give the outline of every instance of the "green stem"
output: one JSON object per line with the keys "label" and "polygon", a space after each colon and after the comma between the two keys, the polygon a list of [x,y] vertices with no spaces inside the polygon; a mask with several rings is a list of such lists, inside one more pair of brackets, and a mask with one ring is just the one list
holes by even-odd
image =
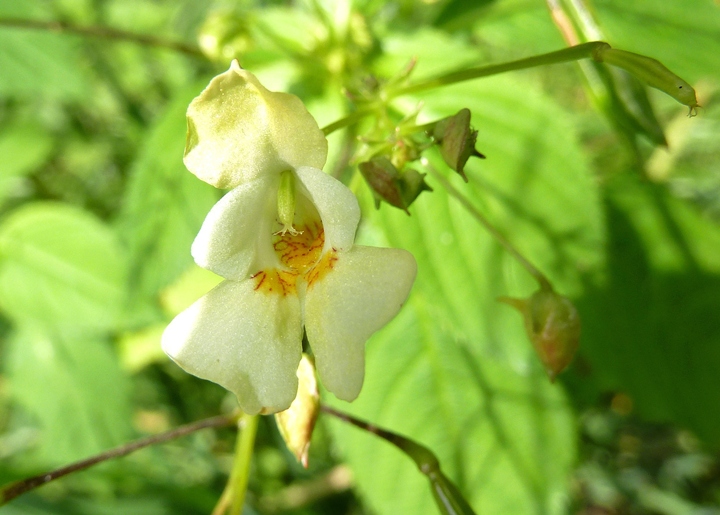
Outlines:
{"label": "green stem", "polygon": [[209,418],[185,425],[164,433],[147,437],[121,446],[55,470],[6,485],[0,489],[0,506],[25,493],[66,475],[86,469],[101,462],[122,457],[142,448],[170,441],[206,428],[214,428],[227,426],[233,424],[237,419],[237,415],[229,415]]}
{"label": "green stem", "polygon": [[441,470],[440,463],[432,451],[426,447],[396,433],[386,430],[328,406],[320,406],[324,412],[381,438],[397,447],[411,459],[412,459],[420,472],[428,478],[434,499],[442,515],[476,515],[473,509],[455,485]]}
{"label": "green stem", "polygon": [[[575,61],[588,58],[594,58],[595,51],[610,46],[606,43],[597,41],[583,44],[540,55],[500,64],[471,68],[451,73],[422,82],[404,87],[387,90],[385,98],[386,102],[396,97],[478,78],[490,76],[512,71],[559,63]],[[377,111],[377,105],[372,105],[363,108],[326,126],[322,130],[326,136],[337,130],[347,126]]]}
{"label": "green stem", "polygon": [[371,107],[367,107],[354,112],[345,117],[338,120],[322,128],[325,137],[335,131],[350,125],[375,112],[375,106]]}
{"label": "green stem", "polygon": [[180,42],[164,40],[153,36],[128,32],[104,26],[79,26],[59,21],[44,21],[9,17],[0,19],[0,26],[77,34],[83,36],[130,42],[142,45],[168,49],[198,58],[206,59],[206,56],[197,47]]}
{"label": "green stem", "polygon": [[544,274],[541,272],[516,249],[489,221],[472,203],[472,202],[450,183],[447,179],[424,160],[423,160],[429,173],[447,190],[449,194],[457,200],[491,235],[500,244],[536,279],[542,290],[553,291],[551,284]]}
{"label": "green stem", "polygon": [[238,422],[238,431],[233,468],[225,488],[214,510],[211,515],[241,515],[243,508],[247,487],[259,416],[243,414]]}
{"label": "green stem", "polygon": [[451,73],[432,79],[388,92],[388,97],[390,98],[435,88],[478,78],[519,70],[541,66],[574,61],[587,58],[593,58],[596,51],[605,47],[610,47],[607,43],[595,41],[540,55],[500,64],[471,68]]}

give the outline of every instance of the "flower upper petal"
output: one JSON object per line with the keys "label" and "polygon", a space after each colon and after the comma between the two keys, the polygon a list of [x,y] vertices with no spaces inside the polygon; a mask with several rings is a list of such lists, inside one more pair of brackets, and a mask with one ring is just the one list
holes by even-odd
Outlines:
{"label": "flower upper petal", "polygon": [[306,196],[311,200],[320,215],[325,233],[326,248],[333,248],[338,251],[347,250],[353,245],[355,234],[360,218],[360,210],[358,202],[353,192],[338,180],[316,168],[308,167],[300,167],[295,171]]}
{"label": "flower upper petal", "polygon": [[236,394],[242,411],[250,414],[275,412],[287,409],[295,397],[298,383],[296,373],[301,356],[302,327],[300,305],[297,295],[286,296],[256,292],[252,280],[228,281],[222,283],[176,317],[165,330],[162,339],[163,350],[182,368],[193,375],[215,382]]}
{"label": "flower upper petal", "polygon": [[263,267],[276,265],[277,260],[272,250],[271,234],[276,223],[275,216],[277,208],[276,191],[279,178],[275,176],[265,176],[242,184],[232,190],[216,203],[208,214],[192,246],[192,255],[198,265],[229,279],[239,280],[247,278],[249,273]]}
{"label": "flower upper petal", "polygon": [[414,257],[406,250],[356,246],[347,252],[339,253],[333,269],[309,288],[305,300],[305,323],[308,339],[315,355],[318,372],[324,386],[339,398],[348,401],[354,400],[360,392],[364,374],[364,343],[371,334],[385,325],[396,315],[408,295],[416,274],[417,267]]}
{"label": "flower upper petal", "polygon": [[266,174],[275,174],[302,166],[323,167],[327,156],[327,140],[314,119],[297,96],[280,92],[271,92],[261,85],[255,76],[240,67],[237,61],[233,61],[228,71],[215,77],[201,94],[191,102],[187,112],[188,130],[184,161],[188,169],[200,179],[219,188],[231,188],[247,180]]}

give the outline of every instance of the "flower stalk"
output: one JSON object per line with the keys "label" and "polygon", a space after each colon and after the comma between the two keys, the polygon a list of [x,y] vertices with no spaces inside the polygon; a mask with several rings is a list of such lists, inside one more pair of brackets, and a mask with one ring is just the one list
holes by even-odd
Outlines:
{"label": "flower stalk", "polygon": [[245,499],[249,477],[250,467],[258,424],[259,416],[242,414],[238,421],[238,432],[233,467],[225,488],[216,506],[211,515],[241,515]]}

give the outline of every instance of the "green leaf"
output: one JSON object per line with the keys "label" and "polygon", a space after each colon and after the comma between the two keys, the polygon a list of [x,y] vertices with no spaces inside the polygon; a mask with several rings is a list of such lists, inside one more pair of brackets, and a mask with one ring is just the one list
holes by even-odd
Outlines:
{"label": "green leaf", "polygon": [[0,224],[0,304],[5,314],[18,323],[34,323],[48,328],[63,329],[68,328],[104,331],[116,326],[124,297],[126,272],[124,251],[109,227],[88,213],[72,206],[51,202],[37,202],[20,207]]}
{"label": "green leaf", "polygon": [[[81,68],[79,56],[74,46],[75,38],[71,36],[54,34],[46,30],[36,30],[16,28],[2,26],[0,32],[0,95],[24,98],[30,98],[39,95],[69,100],[79,100],[86,96],[88,87],[85,70]],[[39,2],[18,2],[14,0],[0,0],[0,17],[31,19],[40,19],[44,13]]]}
{"label": "green leaf", "polygon": [[445,29],[471,26],[481,12],[494,4],[495,0],[451,0],[444,5],[434,21],[434,25],[443,27]]}
{"label": "green leaf", "polygon": [[136,296],[149,298],[176,279],[192,262],[190,247],[206,215],[218,197],[218,191],[199,180],[186,170],[182,161],[186,132],[185,112],[189,103],[205,86],[199,84],[185,90],[172,101],[166,111],[151,130],[132,169],[127,196],[118,221],[119,229],[129,247],[130,255],[131,287]]}
{"label": "green leaf", "polygon": [[632,2],[620,0],[600,0],[593,3],[597,10],[597,18],[613,46],[655,58],[679,75],[692,83],[703,77],[720,78],[720,70],[717,57],[720,53],[720,41],[717,36],[720,26],[720,10],[715,3],[702,0],[688,0],[681,2],[660,2],[656,0],[639,0]]}
{"label": "green leaf", "polygon": [[[409,301],[397,319],[368,343],[365,389],[349,410],[360,417],[419,441],[437,455],[444,471],[479,513],[528,514],[564,513],[567,479],[574,461],[574,421],[561,386],[550,384],[524,333],[522,320],[511,309],[495,301],[500,295],[528,296],[536,287],[530,278],[458,203],[428,177],[435,192],[421,196],[410,209],[411,215],[385,208],[367,213],[363,239],[409,249],[418,260],[418,277]],[[467,106],[473,113],[473,125],[479,132],[477,147],[488,159],[469,161],[467,168],[469,186],[453,175],[449,177],[551,280],[560,293],[577,295],[582,289],[580,270],[591,271],[602,265],[603,227],[599,197],[566,115],[544,96],[508,78],[478,81],[425,97],[428,119],[437,119]],[[334,425],[336,439],[371,507],[381,514],[437,514],[424,479],[400,453],[369,435]]]}
{"label": "green leaf", "polygon": [[8,342],[5,368],[13,398],[38,420],[42,430],[40,438],[40,457],[48,463],[56,464],[80,459],[119,444],[128,437],[130,416],[128,383],[119,368],[114,354],[106,341],[79,336],[52,334],[24,326]]}
{"label": "green leaf", "polygon": [[720,247],[720,227],[704,218],[690,205],[672,197],[660,186],[644,183],[633,177],[616,177],[608,190],[609,250],[607,284],[591,289],[577,304],[584,314],[584,332],[581,351],[600,383],[600,391],[621,390],[630,395],[638,412],[647,419],[664,422],[672,421],[693,431],[710,444],[720,445],[720,412],[707,407],[720,405],[720,391],[717,387],[717,371],[720,367]]}
{"label": "green leaf", "polygon": [[11,123],[0,134],[0,174],[0,200],[4,200],[20,184],[22,177],[33,172],[46,161],[53,147],[54,139],[41,126],[27,123]]}

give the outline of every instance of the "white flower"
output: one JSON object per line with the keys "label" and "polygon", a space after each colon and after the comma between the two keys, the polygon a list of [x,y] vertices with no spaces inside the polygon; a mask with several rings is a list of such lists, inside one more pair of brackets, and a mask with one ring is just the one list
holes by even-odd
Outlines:
{"label": "white flower", "polygon": [[184,161],[187,168],[200,179],[219,188],[232,188],[243,182],[261,175],[276,175],[285,170],[301,166],[324,167],[327,155],[327,141],[314,119],[295,95],[279,92],[271,92],[261,85],[255,76],[240,67],[237,61],[233,61],[228,71],[215,77],[201,94],[192,101],[187,111],[188,129]]}
{"label": "white flower", "polygon": [[[186,162],[192,172],[211,183],[237,186],[212,207],[191,249],[197,263],[227,279],[178,316],[168,325],[162,340],[163,350],[186,371],[217,383],[235,393],[242,409],[248,413],[268,413],[287,409],[297,394],[297,368],[301,358],[303,326],[315,357],[318,373],[324,386],[342,400],[352,401],[360,392],[364,374],[364,345],[369,336],[396,316],[414,281],[417,266],[412,255],[404,250],[353,246],[360,213],[358,202],[348,188],[316,167],[325,163],[326,151],[317,141],[324,136],[298,99],[289,95],[269,92],[234,63],[230,70],[214,80],[188,110],[190,133]],[[205,157],[188,159],[200,151]],[[262,150],[250,149],[245,145],[258,145]],[[221,92],[207,92],[216,85]],[[279,119],[288,125],[278,128]],[[237,99],[247,99],[251,107]],[[213,166],[221,170],[213,176]]]}

